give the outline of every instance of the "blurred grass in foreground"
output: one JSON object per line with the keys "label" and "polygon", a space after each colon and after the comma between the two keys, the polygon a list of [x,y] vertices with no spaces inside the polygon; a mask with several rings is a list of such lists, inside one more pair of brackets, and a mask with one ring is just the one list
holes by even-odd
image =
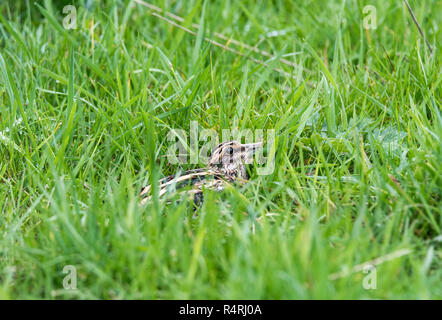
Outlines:
{"label": "blurred grass in foreground", "polygon": [[[43,0],[41,9],[30,1],[0,3],[0,298],[110,298],[291,299],[442,298],[441,206],[442,166],[441,76],[439,48],[431,56],[402,2],[375,1],[378,29],[366,31],[362,26],[364,2],[358,1],[298,1],[275,1],[273,5],[228,1],[207,2],[203,13],[203,1],[157,2],[157,6],[187,19],[182,25],[200,24],[201,30],[195,37],[149,14],[147,8],[128,1],[76,1],[78,29],[66,31],[62,26],[62,5]],[[171,166],[165,157],[169,143],[165,137],[171,128],[189,130],[190,121],[198,121],[200,129],[273,129],[277,132],[275,170],[270,176],[253,175],[249,183],[220,194],[207,191],[205,203],[194,219],[186,203],[166,205],[158,201],[139,208],[138,191],[150,181],[196,165]],[[441,4],[436,1],[409,1],[433,49],[441,42]],[[237,48],[246,58],[207,43],[203,37],[214,38],[215,31],[291,61],[297,68]],[[411,253],[376,266],[376,290],[363,289],[364,272],[354,272],[331,281],[330,275],[352,269],[356,265],[407,248]],[[78,270],[77,290],[63,290],[64,266],[73,265]],[[269,67],[254,63],[249,57],[266,61]],[[280,68],[294,77],[285,76],[271,69]]]}

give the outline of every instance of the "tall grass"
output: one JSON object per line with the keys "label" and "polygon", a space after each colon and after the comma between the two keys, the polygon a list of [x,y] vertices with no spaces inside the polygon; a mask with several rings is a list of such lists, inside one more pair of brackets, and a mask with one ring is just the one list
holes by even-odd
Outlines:
{"label": "tall grass", "polygon": [[[146,7],[130,1],[76,1],[78,29],[64,30],[62,4],[49,1],[0,3],[0,298],[74,298],[139,299],[206,298],[289,299],[442,298],[441,204],[442,140],[440,46],[440,4],[436,1],[409,1],[434,51],[431,55],[402,1],[375,1],[378,29],[363,29],[363,1],[277,1],[271,4],[239,1],[158,1],[155,5],[184,18],[183,27],[200,24],[195,36],[151,15]],[[168,134],[171,128],[189,130],[191,121],[197,121],[200,129],[274,129],[277,133],[275,167],[271,175],[259,176],[253,167],[251,181],[219,193],[205,190],[205,203],[195,214],[186,202],[167,204],[155,195],[146,206],[139,206],[138,194],[142,186],[175,172],[197,167],[191,164],[172,165],[167,162]],[[365,273],[353,270],[356,265],[405,249],[410,253],[376,265],[376,290],[363,289]],[[271,53],[276,59],[236,46],[241,55],[213,45],[204,39],[215,39],[216,32]],[[77,268],[77,290],[63,289],[66,264]],[[296,69],[278,61],[283,58],[296,65]]]}

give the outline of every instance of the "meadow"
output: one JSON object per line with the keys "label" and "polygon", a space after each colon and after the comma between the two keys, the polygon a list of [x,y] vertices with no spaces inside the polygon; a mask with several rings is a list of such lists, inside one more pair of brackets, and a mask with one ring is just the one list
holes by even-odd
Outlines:
{"label": "meadow", "polygon": [[[441,56],[440,52],[442,3],[436,0],[408,1],[424,35],[420,34],[404,1],[201,1],[151,1],[158,9],[143,5],[142,0],[74,1],[0,1],[0,299],[442,299],[442,178]],[[204,164],[170,164],[165,156],[171,143],[166,136],[175,128],[189,133],[191,121],[196,121],[199,130],[213,129],[221,135],[223,129],[275,130],[274,171],[265,175],[257,174],[258,164],[248,166],[251,177],[247,184],[235,184],[221,192],[204,190],[205,203],[194,212],[186,201],[164,201],[155,195],[145,206],[140,206],[140,188],[181,170],[198,168]],[[67,3],[76,8],[76,29],[66,28]]]}

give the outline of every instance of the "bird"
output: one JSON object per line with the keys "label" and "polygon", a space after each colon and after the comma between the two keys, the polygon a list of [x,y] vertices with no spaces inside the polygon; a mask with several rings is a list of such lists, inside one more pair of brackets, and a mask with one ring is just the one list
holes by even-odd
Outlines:
{"label": "bird", "polygon": [[[209,159],[207,167],[190,170],[177,174],[171,175],[159,181],[159,198],[167,193],[183,189],[189,196],[193,196],[193,201],[196,206],[203,204],[203,188],[219,191],[224,190],[226,184],[238,181],[243,182],[247,181],[249,178],[246,168],[246,164],[251,163],[255,152],[262,147],[262,142],[243,144],[234,140],[221,143],[213,150]],[[147,203],[150,198],[151,185],[143,187],[140,193],[141,200],[141,204]]]}

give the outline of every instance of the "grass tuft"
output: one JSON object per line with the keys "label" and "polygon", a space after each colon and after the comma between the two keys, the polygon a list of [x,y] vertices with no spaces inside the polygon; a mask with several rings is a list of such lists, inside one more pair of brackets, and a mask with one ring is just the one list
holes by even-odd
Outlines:
{"label": "grass tuft", "polygon": [[[136,1],[95,1],[76,1],[78,29],[64,30],[62,4],[50,0],[39,6],[31,1],[0,2],[0,298],[89,299],[183,299],[327,299],[442,298],[441,201],[442,176],[441,57],[437,44],[441,44],[440,5],[437,1],[408,1],[432,50],[432,54],[402,1],[375,1],[378,28],[367,30],[363,28],[363,4],[359,1],[282,1],[270,2],[200,1],[180,2],[160,1],[154,4],[162,10],[154,12],[190,30],[193,35],[151,14],[150,9]],[[223,129],[275,129],[275,169],[268,175],[258,175],[257,167],[250,168],[250,182],[218,193],[206,189],[204,205],[195,212],[187,202],[166,203],[157,198],[157,180],[178,171],[196,168],[194,164],[171,165],[165,157],[170,143],[167,136],[171,129],[182,129],[190,137],[191,121],[197,121],[199,131],[213,128],[221,135]],[[66,265],[77,268],[77,290],[63,289]],[[364,289],[366,263],[376,264],[376,289]],[[139,206],[138,192],[145,184],[153,184],[153,198],[145,207]],[[206,39],[219,41],[221,47]]]}

